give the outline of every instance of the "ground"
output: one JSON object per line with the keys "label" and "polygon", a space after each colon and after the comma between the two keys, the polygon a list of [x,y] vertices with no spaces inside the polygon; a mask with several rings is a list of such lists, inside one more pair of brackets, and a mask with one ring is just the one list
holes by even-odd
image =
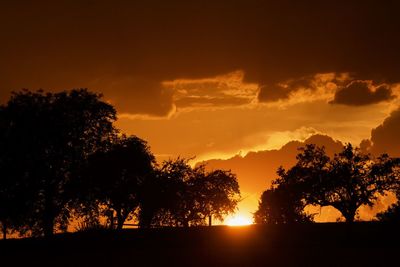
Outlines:
{"label": "ground", "polygon": [[150,229],[144,230],[124,230],[118,233],[104,232],[93,232],[57,235],[50,239],[36,239],[8,240],[0,242],[0,266],[109,266],[234,266],[383,266],[400,264],[400,260],[398,256],[400,231],[397,225],[374,223],[356,223],[352,225],[340,223],[330,224],[277,225],[234,227],[222,226],[208,227]]}

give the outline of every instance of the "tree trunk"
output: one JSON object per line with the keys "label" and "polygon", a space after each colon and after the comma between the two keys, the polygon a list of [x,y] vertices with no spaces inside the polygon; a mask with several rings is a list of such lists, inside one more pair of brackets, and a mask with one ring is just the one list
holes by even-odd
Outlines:
{"label": "tree trunk", "polygon": [[111,230],[114,229],[114,212],[115,211],[111,210],[110,215],[110,228]]}
{"label": "tree trunk", "polygon": [[152,209],[144,208],[142,206],[139,216],[139,227],[142,228],[150,228],[152,220],[154,215],[152,211]]}
{"label": "tree trunk", "polygon": [[54,218],[48,214],[46,215],[45,215],[43,227],[44,235],[45,237],[49,237],[53,236],[54,230]]}
{"label": "tree trunk", "polygon": [[346,215],[345,218],[347,223],[353,223],[354,221],[354,214],[353,216],[351,215]]}
{"label": "tree trunk", "polygon": [[209,226],[212,226],[212,215],[209,215],[208,222]]}
{"label": "tree trunk", "polygon": [[353,210],[355,209],[351,209],[344,212],[343,211],[343,215],[345,218],[347,223],[353,223],[355,219],[356,211],[358,209]]}
{"label": "tree trunk", "polygon": [[118,209],[117,212],[117,230],[121,230],[123,227],[124,222],[125,220],[121,209]]}
{"label": "tree trunk", "polygon": [[2,223],[3,236],[3,240],[6,240],[7,238],[7,226],[5,222]]}
{"label": "tree trunk", "polygon": [[53,202],[53,198],[51,192],[52,192],[52,188],[48,185],[46,189],[44,203],[44,208],[42,216],[43,216],[43,232],[45,237],[49,237],[53,236],[55,215],[56,214],[55,209],[54,203]]}

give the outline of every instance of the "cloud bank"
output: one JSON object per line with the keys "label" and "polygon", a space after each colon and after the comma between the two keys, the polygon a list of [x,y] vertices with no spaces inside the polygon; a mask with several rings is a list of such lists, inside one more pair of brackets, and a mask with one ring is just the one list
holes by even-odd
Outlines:
{"label": "cloud bank", "polygon": [[[398,32],[400,21],[396,19],[400,5],[398,1],[340,1],[331,2],[311,0],[306,3],[295,3],[289,0],[273,1],[244,0],[232,1],[225,0],[206,2],[173,0],[168,2],[152,1],[113,1],[67,0],[53,1],[39,0],[34,2],[4,1],[0,4],[0,31],[2,35],[0,46],[0,97],[3,102],[8,98],[10,91],[23,88],[53,90],[59,90],[83,87],[102,92],[124,113],[154,116],[168,116],[174,109],[173,93],[162,85],[167,81],[208,79],[241,70],[245,73],[243,83],[260,85],[259,101],[267,102],[286,98],[296,92],[308,95],[310,86],[301,77],[309,77],[319,73],[349,73],[357,80],[373,80],[378,84],[399,82],[400,56],[400,36]],[[213,105],[243,105],[248,99],[229,95],[223,100],[215,96],[198,98],[191,93],[185,96],[181,94],[176,101],[181,107]],[[305,90],[293,90],[280,86],[289,80],[297,80],[304,84],[291,85]],[[380,89],[371,98],[384,99],[388,90]]]}
{"label": "cloud bank", "polygon": [[351,82],[347,85],[340,89],[336,91],[334,98],[330,103],[335,104],[341,104],[355,106],[369,105],[391,100],[395,97],[389,85],[383,84],[377,86],[373,85],[372,81],[355,80]]}

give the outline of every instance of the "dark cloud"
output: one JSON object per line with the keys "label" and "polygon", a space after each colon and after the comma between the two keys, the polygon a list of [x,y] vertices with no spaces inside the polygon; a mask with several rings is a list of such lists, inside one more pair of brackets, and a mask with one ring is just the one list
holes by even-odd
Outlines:
{"label": "dark cloud", "polygon": [[278,84],[277,85],[269,86],[264,86],[260,87],[260,90],[258,94],[258,101],[263,102],[276,102],[276,101],[288,99],[289,97],[290,92],[296,90],[292,88],[288,88]]}
{"label": "dark cloud", "polygon": [[362,81],[358,80],[350,83],[346,86],[336,91],[334,98],[330,103],[335,104],[341,104],[353,106],[360,106],[374,104],[390,100],[394,98],[394,96],[391,89],[388,85],[384,84],[378,86],[374,86],[370,81]]}
{"label": "dark cloud", "polygon": [[[294,98],[298,98],[293,102],[306,102],[311,100],[310,96],[314,94],[314,100],[321,97],[315,96],[318,94],[331,94],[339,86],[350,79],[349,74],[347,73],[333,73],[318,73],[294,79],[289,79],[273,85],[271,86],[261,86],[259,91],[258,98],[259,102],[267,102],[287,101]],[[301,101],[298,94],[300,91],[307,92],[308,98],[306,97]]]}
{"label": "dark cloud", "polygon": [[[290,79],[285,81],[271,85],[267,85],[261,86],[258,95],[258,100],[261,102],[275,102],[281,100],[287,100],[290,98],[290,94],[303,89],[311,91],[315,91],[317,89],[318,83],[320,83],[318,75],[309,75],[311,76],[302,77],[294,79]],[[336,82],[335,78],[336,74],[332,73],[327,75],[333,76],[331,78],[324,82],[325,84],[322,86],[326,86],[327,82]]]}
{"label": "dark cloud", "polygon": [[[42,1],[6,1],[0,3],[0,31],[2,35],[0,46],[0,97],[4,101],[12,90],[23,88],[40,88],[56,90],[80,87],[97,86],[89,89],[105,91],[106,97],[119,99],[116,106],[132,113],[160,115],[169,113],[173,104],[161,82],[180,78],[193,79],[213,77],[241,69],[246,73],[245,82],[257,83],[265,89],[260,92],[260,99],[271,99],[266,92],[275,90],[272,85],[291,79],[327,72],[354,72],[359,79],[368,79],[390,83],[399,81],[400,59],[400,42],[398,13],[400,1],[321,1],[313,0],[299,3],[287,0],[275,1],[244,0],[194,1],[107,1],[78,0]],[[280,96],[272,94],[274,100]],[[115,82],[119,86],[112,87]]]}
{"label": "dark cloud", "polygon": [[219,97],[212,97],[208,98],[204,97],[199,97],[189,96],[175,101],[175,103],[179,109],[179,107],[183,108],[200,107],[222,107],[239,106],[244,105],[249,103],[248,99],[244,98],[239,98],[227,96]]}
{"label": "dark cloud", "polygon": [[390,116],[385,119],[382,124],[375,128],[371,132],[371,139],[372,145],[369,150],[373,153],[377,155],[383,153],[387,153],[391,156],[400,157],[400,108],[390,114]]}

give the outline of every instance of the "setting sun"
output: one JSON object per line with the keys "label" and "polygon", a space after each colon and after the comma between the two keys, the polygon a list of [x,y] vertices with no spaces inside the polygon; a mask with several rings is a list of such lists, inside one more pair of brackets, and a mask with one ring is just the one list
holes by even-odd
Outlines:
{"label": "setting sun", "polygon": [[253,224],[253,220],[251,218],[244,215],[237,214],[232,217],[226,219],[225,224],[229,226],[244,226]]}

